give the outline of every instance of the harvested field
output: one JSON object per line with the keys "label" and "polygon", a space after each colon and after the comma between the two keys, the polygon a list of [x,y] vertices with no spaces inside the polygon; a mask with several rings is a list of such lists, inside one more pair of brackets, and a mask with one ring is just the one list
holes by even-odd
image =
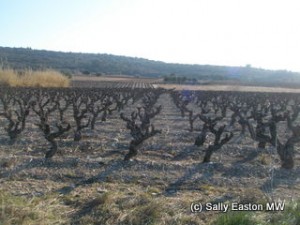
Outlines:
{"label": "harvested field", "polygon": [[161,79],[143,78],[128,77],[112,76],[107,77],[103,76],[98,77],[96,76],[74,76],[72,79],[72,86],[75,87],[101,87],[101,88],[105,87],[114,88],[114,87],[119,88],[149,88],[153,87],[153,84],[161,81]]}
{"label": "harvested field", "polygon": [[193,90],[214,91],[230,91],[259,92],[275,92],[284,93],[291,92],[300,93],[300,87],[299,89],[293,88],[289,88],[271,87],[251,86],[228,85],[183,85],[163,84],[157,84],[158,87],[169,89],[182,90]]}
{"label": "harvested field", "polygon": [[213,84],[201,85],[189,85],[167,84],[163,83],[163,79],[147,78],[139,78],[127,76],[99,76],[101,77],[93,76],[74,76],[72,79],[72,86],[77,87],[111,87],[109,88],[118,87],[130,87],[135,88],[135,84],[139,88],[143,87],[147,88],[151,87],[180,90],[192,90],[215,91],[231,91],[258,92],[262,92],[293,93],[300,93],[300,88],[291,88],[271,87],[253,86],[231,85],[217,85]]}

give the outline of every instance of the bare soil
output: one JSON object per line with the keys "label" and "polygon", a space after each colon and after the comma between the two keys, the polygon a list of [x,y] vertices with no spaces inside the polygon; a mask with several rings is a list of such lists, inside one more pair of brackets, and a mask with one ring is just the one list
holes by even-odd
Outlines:
{"label": "bare soil", "polygon": [[292,88],[271,87],[252,86],[232,85],[186,85],[166,84],[157,84],[158,87],[169,89],[182,90],[195,90],[216,91],[234,91],[255,92],[272,92],[283,93],[287,92],[298,93],[300,92],[300,89]]}

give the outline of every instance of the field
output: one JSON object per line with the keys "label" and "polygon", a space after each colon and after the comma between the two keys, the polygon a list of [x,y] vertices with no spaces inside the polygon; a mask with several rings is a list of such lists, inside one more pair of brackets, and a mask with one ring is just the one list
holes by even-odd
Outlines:
{"label": "field", "polygon": [[116,82],[121,86],[123,84],[127,84],[131,85],[135,83],[139,83],[139,84],[143,83],[146,85],[151,84],[155,87],[163,88],[167,89],[186,90],[193,90],[216,91],[231,91],[254,92],[276,92],[285,93],[290,92],[295,93],[299,93],[300,89],[292,88],[271,87],[253,86],[229,85],[186,85],[168,84],[164,84],[163,79],[149,78],[138,78],[127,76],[116,76],[111,77],[101,76],[99,77],[95,76],[91,76],[87,78],[86,76],[74,76],[72,80],[73,86],[78,87],[105,87],[114,86]]}
{"label": "field", "polygon": [[137,88],[149,88],[153,87],[153,84],[162,82],[162,79],[143,78],[139,78],[127,76],[117,76],[119,75],[111,76],[103,76],[99,77],[95,76],[88,76],[90,77],[83,76],[77,75],[79,76],[73,76],[72,81],[72,85],[75,87],[101,87],[124,88],[128,87]]}
{"label": "field", "polygon": [[[300,110],[300,99],[295,89],[270,89],[288,93],[257,93],[264,89],[253,89],[254,93],[249,92],[231,92],[231,87],[212,87],[213,91],[206,91],[210,86],[197,87],[197,91],[178,86],[164,86],[157,80],[118,78],[111,79],[100,77],[83,81],[77,77],[73,83],[76,88],[41,89],[3,88],[0,92],[0,169],[0,202],[1,200],[0,224],[179,224],[246,224],[241,222],[232,223],[224,221],[250,221],[248,224],[299,224],[300,167],[298,114]],[[209,203],[229,205],[239,203],[245,207],[250,204],[265,206],[269,203],[285,201],[286,205],[284,212],[263,211],[231,212],[223,213],[219,210],[211,211],[207,209],[202,212],[191,212],[191,205],[199,203],[204,205]],[[97,88],[78,88],[97,84]],[[240,86],[239,90],[252,91]],[[225,92],[221,92],[222,88],[230,88]],[[212,153],[208,156],[209,149],[213,149]]]}

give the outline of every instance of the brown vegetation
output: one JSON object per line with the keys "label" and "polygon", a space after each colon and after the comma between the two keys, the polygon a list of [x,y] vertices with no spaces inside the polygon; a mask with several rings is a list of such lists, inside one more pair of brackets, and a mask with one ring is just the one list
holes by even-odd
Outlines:
{"label": "brown vegetation", "polygon": [[35,71],[31,70],[26,70],[22,72],[18,73],[18,72],[12,69],[8,68],[9,69],[1,68],[0,66],[0,84],[15,87],[68,87],[70,82],[68,78],[59,72],[54,70]]}

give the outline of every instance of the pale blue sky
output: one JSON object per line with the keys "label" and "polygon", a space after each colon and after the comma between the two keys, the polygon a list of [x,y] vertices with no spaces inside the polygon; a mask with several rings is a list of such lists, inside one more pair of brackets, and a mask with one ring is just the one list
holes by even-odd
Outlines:
{"label": "pale blue sky", "polygon": [[285,69],[300,72],[300,2],[295,0],[137,0],[0,0],[0,25],[1,29],[0,46],[13,47],[28,47],[39,49],[79,52],[104,53],[140,57],[168,62],[242,66],[249,64],[253,66],[272,69]]}

